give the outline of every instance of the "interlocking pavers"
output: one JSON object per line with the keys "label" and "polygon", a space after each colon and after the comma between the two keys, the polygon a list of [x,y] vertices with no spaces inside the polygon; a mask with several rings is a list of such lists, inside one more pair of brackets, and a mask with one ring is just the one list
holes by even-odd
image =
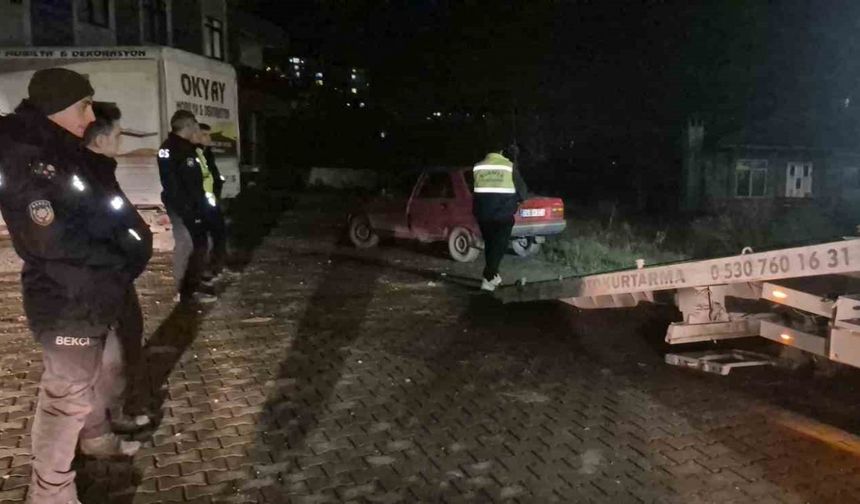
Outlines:
{"label": "interlocking pavers", "polygon": [[[781,370],[741,373],[727,379],[665,367],[641,321],[655,318],[652,308],[585,313],[549,303],[504,307],[438,274],[459,267],[425,253],[388,248],[358,252],[337,245],[337,216],[310,223],[300,210],[288,213],[255,252],[241,279],[228,286],[218,303],[197,314],[173,310],[168,256],[158,256],[138,284],[147,318],[146,374],[134,387],[131,404],[158,412],[156,428],[140,437],[145,446],[132,461],[77,463],[85,503],[222,502],[226,503],[375,502],[661,502],[785,502],[860,503],[860,446],[851,435],[860,406],[847,384],[860,385],[860,373],[848,370],[835,382],[809,381]],[[25,327],[14,277],[0,275],[0,330],[6,342],[0,354],[0,502],[23,502],[29,469],[29,427],[42,360]],[[829,433],[802,419],[819,422],[847,435]],[[789,410],[795,417],[773,416]]]}

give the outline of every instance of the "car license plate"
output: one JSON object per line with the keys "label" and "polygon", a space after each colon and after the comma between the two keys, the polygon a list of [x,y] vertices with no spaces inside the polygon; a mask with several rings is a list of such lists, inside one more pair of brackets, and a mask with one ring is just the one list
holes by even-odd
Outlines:
{"label": "car license plate", "polygon": [[546,214],[546,209],[541,208],[539,209],[522,209],[520,213],[521,217],[544,217]]}

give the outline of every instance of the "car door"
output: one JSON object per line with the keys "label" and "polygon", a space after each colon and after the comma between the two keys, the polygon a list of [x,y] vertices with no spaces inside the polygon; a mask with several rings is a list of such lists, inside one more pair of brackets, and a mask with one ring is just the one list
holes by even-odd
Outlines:
{"label": "car door", "polygon": [[411,232],[418,239],[422,241],[431,241],[444,240],[455,198],[454,190],[451,178],[451,174],[445,171],[433,171],[424,173],[419,181],[409,205],[408,220]]}
{"label": "car door", "polygon": [[408,211],[410,202],[416,186],[420,182],[422,175],[417,172],[406,172],[401,174],[393,176],[391,181],[386,183],[381,197],[368,206],[368,213],[373,228],[382,235],[398,238],[411,238],[408,222]]}
{"label": "car door", "polygon": [[449,215],[450,219],[448,225],[449,232],[456,227],[462,227],[467,229],[475,236],[481,236],[473,212],[473,193],[474,181],[472,167],[456,169],[451,173],[455,196],[453,204],[449,208]]}

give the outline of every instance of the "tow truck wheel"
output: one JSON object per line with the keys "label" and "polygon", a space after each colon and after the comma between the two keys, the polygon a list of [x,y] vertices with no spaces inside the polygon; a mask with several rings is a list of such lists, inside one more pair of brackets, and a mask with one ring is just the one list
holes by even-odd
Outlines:
{"label": "tow truck wheel", "polygon": [[449,253],[452,259],[459,262],[471,262],[478,258],[480,252],[478,248],[474,247],[475,240],[470,232],[466,229],[461,227],[457,227],[449,233],[448,243]]}
{"label": "tow truck wheel", "polygon": [[377,245],[379,241],[379,237],[373,230],[368,218],[364,214],[351,219],[349,226],[349,237],[354,246],[358,248],[371,248]]}
{"label": "tow truck wheel", "polygon": [[538,253],[542,245],[536,241],[533,237],[518,237],[511,240],[511,247],[518,256],[523,257],[529,257]]}

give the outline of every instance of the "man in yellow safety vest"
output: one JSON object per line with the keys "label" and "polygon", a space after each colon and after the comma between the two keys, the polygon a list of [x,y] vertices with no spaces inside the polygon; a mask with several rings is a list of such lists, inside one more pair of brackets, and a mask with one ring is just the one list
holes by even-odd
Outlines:
{"label": "man in yellow safety vest", "polygon": [[485,260],[481,289],[487,291],[492,291],[503,282],[499,274],[500,263],[508,247],[516,213],[520,203],[527,198],[527,187],[513,163],[500,152],[491,152],[473,167],[474,183],[474,195],[473,212],[479,225],[484,242]]}

